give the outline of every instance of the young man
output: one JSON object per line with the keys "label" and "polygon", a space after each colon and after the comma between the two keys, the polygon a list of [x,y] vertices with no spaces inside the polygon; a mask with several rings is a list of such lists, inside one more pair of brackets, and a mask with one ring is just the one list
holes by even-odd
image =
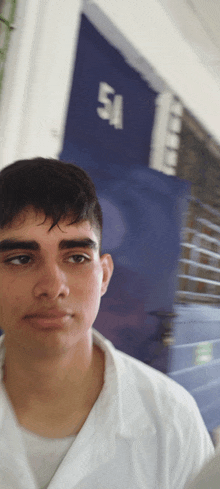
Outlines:
{"label": "young man", "polygon": [[115,349],[112,344],[92,328],[99,309],[101,297],[106,292],[113,270],[113,263],[110,254],[101,254],[102,215],[93,184],[87,174],[77,166],[50,159],[38,158],[17,162],[3,169],[0,175],[0,211],[0,326],[4,333],[0,340],[0,369],[2,376],[0,387],[0,489],[7,489],[183,489],[186,483],[195,475],[215,451],[195,402],[186,390],[161,373]]}

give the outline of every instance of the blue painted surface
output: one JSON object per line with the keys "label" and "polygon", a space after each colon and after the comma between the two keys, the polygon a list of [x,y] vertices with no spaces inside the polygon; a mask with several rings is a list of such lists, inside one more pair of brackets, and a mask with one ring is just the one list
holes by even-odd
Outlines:
{"label": "blue painted surface", "polygon": [[[82,15],[72,88],[70,96],[65,133],[65,142],[72,142],[79,138],[98,147],[104,158],[103,163],[108,152],[114,150],[115,156],[111,160],[112,171],[111,176],[115,179],[115,168],[121,175],[126,170],[121,168],[122,162],[127,166],[128,160],[138,163],[147,165],[149,157],[152,127],[154,121],[156,92],[144,81],[138,73],[129,66],[119,52],[110,45],[99,33],[88,20],[85,15]],[[105,82],[115,90],[115,95],[123,95],[123,130],[117,129],[106,120],[100,119],[96,108],[104,106],[98,100],[100,82]],[[109,94],[108,98],[112,103],[114,100],[114,94]],[[105,149],[104,154],[101,148]]]}
{"label": "blue painted surface", "polygon": [[[108,291],[102,299],[100,311],[95,322],[94,327],[111,340],[117,348],[165,372],[167,371],[167,349],[161,347],[159,320],[149,314],[152,310],[172,310],[176,284],[176,274],[180,249],[180,232],[182,216],[186,208],[190,185],[186,182],[148,168],[151,137],[154,122],[156,94],[137,72],[129,66],[121,55],[103,38],[83,15],[79,36],[76,60],[66,124],[63,147],[60,157],[67,162],[75,162],[87,171],[93,180],[102,206],[104,219],[103,240],[103,252],[110,252],[114,261],[115,269]],[[98,115],[97,108],[103,105],[98,102],[99,85],[101,81],[108,83],[123,97],[123,129],[117,129],[106,120],[102,120]]]}
{"label": "blue painted surface", "polygon": [[[198,405],[208,430],[210,432],[215,428],[220,425],[220,308],[212,306],[191,304],[185,306],[179,305],[175,305],[175,311],[178,315],[174,321],[174,335],[176,342],[169,352],[169,360],[168,375],[188,390],[194,397]],[[207,342],[211,344],[212,356],[207,363],[200,365],[196,364],[198,348],[203,342]]]}

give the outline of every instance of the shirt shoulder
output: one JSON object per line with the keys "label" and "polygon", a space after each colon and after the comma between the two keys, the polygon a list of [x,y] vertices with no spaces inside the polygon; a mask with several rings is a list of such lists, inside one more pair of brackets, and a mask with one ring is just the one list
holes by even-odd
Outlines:
{"label": "shirt shoulder", "polygon": [[163,420],[163,425],[166,421],[173,423],[175,418],[186,420],[187,416],[191,413],[190,418],[193,424],[195,418],[200,416],[199,410],[193,396],[183,387],[172,379],[167,375],[115,348],[113,344],[96,330],[93,330],[95,340],[106,353],[107,364],[110,369],[112,374],[109,378],[111,382],[118,384],[118,393],[121,399],[122,407],[124,406],[124,412],[129,412],[129,408],[125,405],[139,405],[139,412],[151,419],[152,417],[156,421],[157,416],[159,425]]}
{"label": "shirt shoulder", "polygon": [[[141,412],[142,425],[150,426],[155,435],[158,456],[163,464],[166,459],[169,459],[169,480],[172,480],[172,488],[183,488],[185,483],[189,481],[193,476],[197,474],[206,461],[214,454],[214,448],[209,434],[196,402],[191,394],[179,384],[161,372],[121,352],[116,350],[115,355],[116,361],[121,368],[122,401],[122,405],[125,404],[124,400],[132,406],[141,406]],[[143,428],[141,432],[142,443],[146,451],[149,439],[148,434]],[[125,392],[125,389],[130,390],[131,395],[129,399]],[[167,470],[164,464],[164,474]],[[152,450],[153,448],[153,438],[152,440]]]}
{"label": "shirt shoulder", "polygon": [[178,405],[180,407],[185,407],[188,411],[198,409],[195,401],[192,395],[183,387],[167,375],[118,350],[115,350],[115,358],[117,363],[120,363],[121,375],[123,375],[124,382],[133,382],[136,387],[137,391],[141,394],[143,401],[149,405],[149,398],[154,402],[154,404],[163,405],[163,412],[167,409],[176,409]]}

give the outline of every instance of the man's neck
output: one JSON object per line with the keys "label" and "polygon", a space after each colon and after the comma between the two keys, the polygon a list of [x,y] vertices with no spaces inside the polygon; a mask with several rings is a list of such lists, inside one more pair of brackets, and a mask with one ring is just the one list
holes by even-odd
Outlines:
{"label": "man's neck", "polygon": [[6,352],[6,357],[4,381],[5,387],[18,420],[23,427],[40,435],[53,438],[60,438],[79,431],[86,419],[101,391],[104,381],[104,354],[98,346],[94,345],[89,355],[81,355],[80,362],[77,356],[73,357],[71,362],[69,358],[62,359],[58,362],[44,362],[32,364],[29,369],[19,368],[16,362],[7,362],[7,349]]}

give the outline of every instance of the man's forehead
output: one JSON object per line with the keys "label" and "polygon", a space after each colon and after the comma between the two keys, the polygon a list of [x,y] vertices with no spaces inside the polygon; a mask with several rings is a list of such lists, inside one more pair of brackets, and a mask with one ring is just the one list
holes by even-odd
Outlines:
{"label": "man's forehead", "polygon": [[[50,227],[52,224],[52,217],[46,217],[44,212],[36,210],[33,208],[27,208],[18,213],[10,223],[4,227],[4,230],[15,230],[24,228],[28,227],[39,226],[45,224]],[[66,224],[66,225],[71,222],[70,218],[67,217],[61,220],[60,219],[59,226],[62,222],[62,224]]]}
{"label": "man's forehead", "polygon": [[27,213],[17,216],[14,221],[0,230],[0,238],[2,239],[6,236],[14,236],[18,237],[24,235],[30,235],[30,233],[37,234],[47,233],[48,234],[53,235],[61,233],[78,235],[79,234],[91,233],[96,235],[98,239],[98,232],[95,226],[94,226],[87,220],[80,221],[76,223],[70,224],[72,219],[66,218],[61,220],[50,230],[53,223],[52,217],[45,219],[45,215],[42,213],[27,212]]}
{"label": "man's forehead", "polygon": [[73,248],[88,249],[101,253],[100,233],[98,229],[91,225],[90,221],[81,221],[72,225],[67,225],[71,222],[68,220],[66,224],[59,227],[57,225],[50,230],[52,219],[47,219],[44,224],[45,217],[38,220],[29,214],[27,219],[18,225],[16,224],[7,229],[0,230],[0,253],[16,250],[29,250],[37,251],[50,249],[50,252],[57,250],[61,251],[75,249]]}
{"label": "man's forehead", "polygon": [[[0,241],[10,239],[15,239],[19,241],[23,241],[32,240],[39,244],[38,248],[41,248],[40,240],[47,246],[49,242],[53,245],[61,247],[63,250],[66,245],[60,242],[66,240],[77,239],[83,241],[82,246],[86,248],[86,240],[91,240],[89,247],[94,249],[100,249],[101,244],[100,239],[100,230],[88,220],[84,220],[71,224],[73,216],[66,217],[58,222],[59,223],[50,229],[53,223],[53,219],[49,217],[45,219],[45,213],[34,209],[35,208],[26,208],[7,226],[0,230]],[[70,247],[70,243],[66,246]]]}

